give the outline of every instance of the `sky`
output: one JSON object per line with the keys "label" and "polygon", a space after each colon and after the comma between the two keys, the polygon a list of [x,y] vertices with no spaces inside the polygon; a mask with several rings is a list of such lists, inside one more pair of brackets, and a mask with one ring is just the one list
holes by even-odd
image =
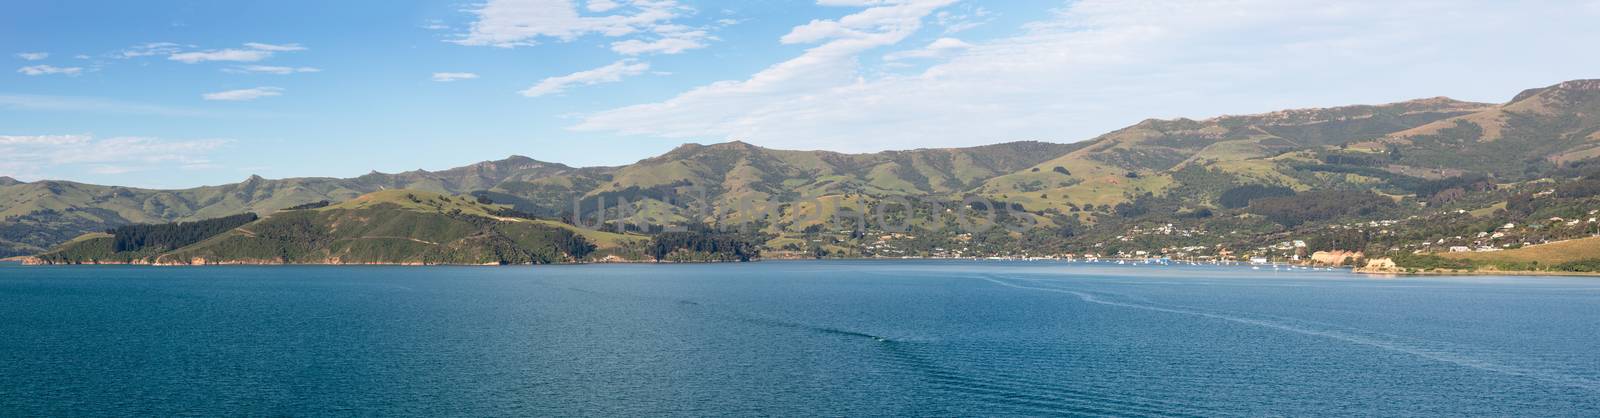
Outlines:
{"label": "sky", "polygon": [[1294,108],[1386,103],[1434,96],[1501,103],[1523,89],[1600,76],[1600,55],[1587,51],[1600,36],[1600,0],[1536,1],[1076,0],[935,0],[701,1],[681,0],[295,1],[17,1],[0,3],[0,173],[26,181],[53,179],[154,188],[176,188],[237,182],[249,177],[357,176],[372,171],[437,170],[516,155],[576,166],[623,165],[684,144],[740,140],[765,147],[850,152],[969,146],[1021,140],[1076,142],[1150,118],[1202,118]]}

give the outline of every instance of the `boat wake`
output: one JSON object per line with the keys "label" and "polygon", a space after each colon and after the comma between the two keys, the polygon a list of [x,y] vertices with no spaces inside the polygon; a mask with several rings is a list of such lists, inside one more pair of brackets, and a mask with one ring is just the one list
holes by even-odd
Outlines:
{"label": "boat wake", "polygon": [[[788,329],[866,342],[876,347],[873,353],[887,371],[928,385],[929,389],[950,394],[952,399],[980,402],[995,410],[1011,411],[1019,415],[1074,415],[1179,417],[1224,416],[1222,411],[1126,393],[1114,388],[1075,383],[1071,386],[1062,385],[1062,380],[1026,375],[1002,368],[984,367],[960,367],[949,361],[939,361],[934,359],[961,358],[977,355],[991,362],[997,360],[1012,363],[1024,361],[1017,352],[991,346],[948,345],[912,338],[901,338],[783,319],[693,300],[607,293],[577,288],[568,289],[590,294],[667,302],[699,313],[771,328]],[[972,412],[958,410],[942,411],[938,405],[918,405],[929,410],[915,415],[964,415]]]}
{"label": "boat wake", "polygon": [[[1074,382],[1069,386],[1061,383],[1070,380],[1058,375],[1024,375],[1009,368],[1022,360],[1019,356],[1028,356],[1038,353],[998,349],[994,347],[948,346],[935,344],[891,342],[882,345],[885,366],[928,384],[931,390],[948,393],[951,399],[960,399],[960,403],[978,402],[987,405],[991,414],[1000,411],[1020,415],[1127,416],[1182,417],[1227,416],[1225,412],[1203,407],[1128,393],[1121,389]],[[1004,363],[1005,367],[985,367],[930,360],[934,358],[959,360],[970,356],[980,356],[983,364]],[[970,415],[972,411],[939,411],[935,410],[917,415]]]}
{"label": "boat wake", "polygon": [[1019,289],[1072,295],[1083,302],[1118,307],[1200,317],[1260,327],[1335,340],[1400,353],[1449,364],[1591,391],[1600,392],[1600,381],[1590,378],[1569,375],[1556,371],[1505,364],[1486,359],[1493,356],[1475,349],[1449,346],[1443,343],[1376,333],[1291,318],[1224,312],[1192,307],[1160,304],[1146,301],[1134,302],[1118,300],[1111,296],[1071,289],[1030,285],[988,276],[978,277],[1001,286]]}

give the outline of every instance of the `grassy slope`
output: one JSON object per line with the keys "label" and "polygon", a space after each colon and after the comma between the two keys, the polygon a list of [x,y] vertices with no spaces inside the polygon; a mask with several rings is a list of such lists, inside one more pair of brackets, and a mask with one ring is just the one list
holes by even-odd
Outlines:
{"label": "grassy slope", "polygon": [[1437,254],[1442,257],[1480,262],[1499,263],[1525,263],[1536,262],[1540,265],[1548,266],[1563,263],[1583,260],[1600,258],[1600,237],[1595,237],[1556,242],[1509,250],[1488,252],[1448,253]]}
{"label": "grassy slope", "polygon": [[267,213],[280,209],[321,200],[342,201],[373,191],[400,188],[423,189],[458,193],[488,189],[504,179],[530,176],[545,177],[576,171],[569,167],[532,160],[525,157],[514,157],[436,172],[418,171],[395,174],[374,173],[356,178],[296,178],[269,180],[253,176],[239,183],[174,190],[159,190],[95,185],[62,181],[43,181],[28,183],[9,181],[0,182],[0,255],[35,252],[42,248],[55,246],[83,233],[134,223],[158,223],[199,220],[248,212]]}
{"label": "grassy slope", "polygon": [[[1492,106],[1442,99],[1426,99],[1385,105],[1293,110],[1246,116],[1227,116],[1205,120],[1150,120],[1094,138],[1086,147],[1024,170],[988,179],[978,191],[985,196],[1023,203],[1030,211],[1051,208],[1064,211],[1071,205],[1093,204],[1097,206],[1120,203],[1143,193],[1161,194],[1184,185],[1174,179],[1173,172],[1190,166],[1213,170],[1246,182],[1288,186],[1302,190],[1313,187],[1285,174],[1291,164],[1304,161],[1303,151],[1332,148],[1334,144],[1349,143],[1488,108]],[[1317,174],[1321,182],[1344,180]],[[1070,176],[1054,172],[1057,166],[1070,171]],[[1131,171],[1137,178],[1127,177]]]}
{"label": "grassy slope", "polygon": [[[407,188],[458,193],[486,189],[521,198],[519,210],[552,215],[571,208],[571,197],[635,191],[660,186],[688,184],[708,189],[718,210],[736,209],[738,200],[755,199],[794,202],[810,198],[925,196],[954,201],[969,193],[1019,203],[1030,211],[1069,211],[1074,205],[1093,204],[1102,209],[1144,193],[1182,192],[1188,205],[1206,206],[1226,184],[1273,184],[1302,189],[1371,188],[1378,179],[1351,174],[1297,171],[1291,166],[1316,162],[1320,151],[1384,153],[1390,145],[1404,148],[1396,163],[1383,169],[1417,175],[1430,169],[1483,171],[1512,177],[1531,164],[1600,155],[1600,81],[1582,80],[1526,92],[1503,106],[1434,98],[1384,105],[1294,110],[1202,120],[1150,120],[1078,144],[1012,143],[970,148],[894,151],[869,154],[773,150],[736,142],[711,145],[686,145],[661,156],[625,166],[578,169],[516,158],[437,172],[377,173],[352,179],[253,179],[237,184],[168,191],[85,185],[65,182],[0,183],[0,256],[65,241],[81,233],[132,222],[169,222],[227,215],[247,211],[267,213],[279,208],[322,199],[341,201],[373,190]],[[664,223],[699,216],[690,208],[653,201],[639,204],[646,213]],[[805,220],[787,215],[770,223],[804,227]],[[1177,171],[1194,167],[1216,175],[1181,177]],[[1464,122],[1481,127],[1481,136],[1459,128]],[[1071,174],[1055,172],[1058,165]]]}
{"label": "grassy slope", "polygon": [[376,263],[424,263],[477,264],[507,262],[557,262],[567,260],[560,230],[582,236],[601,250],[615,249],[644,239],[638,236],[583,230],[554,221],[510,218],[493,215],[504,205],[482,204],[469,196],[450,196],[431,192],[408,190],[390,190],[364,195],[343,203],[317,209],[282,212],[168,253],[111,253],[109,234],[86,234],[43,256],[76,261],[127,262],[140,259],[184,263],[204,258],[207,262]]}

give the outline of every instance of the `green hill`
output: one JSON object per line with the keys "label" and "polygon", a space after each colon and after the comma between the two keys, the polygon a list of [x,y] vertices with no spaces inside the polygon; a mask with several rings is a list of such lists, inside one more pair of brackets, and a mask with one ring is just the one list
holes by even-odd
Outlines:
{"label": "green hill", "polygon": [[1090,140],[1083,148],[1036,165],[1027,170],[989,179],[979,191],[985,195],[1020,202],[1028,208],[1065,210],[1085,204],[1114,205],[1146,193],[1161,194],[1177,188],[1196,198],[1195,204],[1208,204],[1221,190],[1205,190],[1206,183],[1269,184],[1307,189],[1329,179],[1300,179],[1291,166],[1298,162],[1317,162],[1317,155],[1428,123],[1492,107],[1488,105],[1435,98],[1384,105],[1292,110],[1255,115],[1221,117],[1204,120],[1149,120]]}
{"label": "green hill", "polygon": [[403,188],[449,193],[461,193],[488,188],[507,180],[556,175],[578,170],[562,165],[541,162],[514,155],[507,159],[436,172],[418,171],[396,174],[374,173],[351,179],[321,178],[296,178],[273,180],[252,176],[241,183],[176,190],[159,190],[95,185],[62,181],[42,181],[34,182],[0,181],[0,256],[37,253],[85,233],[136,223],[159,223],[200,220],[248,212],[269,213],[281,209],[322,200],[343,201],[374,191]]}
{"label": "green hill", "polygon": [[[252,212],[276,219],[281,209],[318,201],[343,202],[313,212],[378,209],[352,206],[366,193],[402,189],[471,196],[538,219],[527,223],[552,228],[597,224],[601,229],[654,234],[669,226],[744,225],[768,238],[767,247],[797,254],[867,254],[868,236],[833,218],[860,218],[895,204],[905,209],[896,219],[918,230],[915,246],[929,250],[981,242],[993,249],[1031,245],[1065,249],[1085,240],[1126,239],[1125,230],[1145,222],[1225,229],[1250,237],[1348,217],[1414,216],[1421,207],[1449,206],[1490,218],[1509,204],[1508,190],[1535,192],[1537,182],[1562,182],[1581,177],[1600,153],[1600,80],[1576,80],[1526,91],[1500,105],[1431,98],[1389,104],[1291,110],[1205,119],[1148,120],[1071,145],[1025,141],[966,148],[926,149],[859,154],[768,149],[741,142],[684,145],[662,155],[622,166],[578,168],[517,157],[435,172],[375,173],[351,179],[307,178],[272,180],[252,177],[241,183],[180,190],[152,190],[52,181],[26,183],[0,178],[0,256],[36,253],[87,233],[129,224],[192,221]],[[1256,186],[1302,193],[1305,201],[1322,203],[1340,195],[1364,202],[1362,209],[1347,213],[1278,200],[1254,209],[1220,204],[1223,194]],[[1038,232],[966,235],[950,231],[955,225],[940,215],[959,213],[999,214],[992,224],[1033,225]],[[368,196],[413,212],[425,209],[390,193]],[[596,236],[577,228],[590,242],[614,244],[618,236]],[[446,205],[466,215],[484,217],[482,208]],[[978,197],[1002,203],[987,209],[966,205]],[[1374,196],[1392,200],[1395,205],[1377,205]]]}
{"label": "green hill", "polygon": [[600,249],[602,253],[644,240],[640,238],[596,231],[584,231],[556,222],[499,216],[508,207],[480,202],[472,196],[454,196],[415,190],[391,190],[363,195],[342,203],[319,208],[285,211],[214,234],[178,248],[161,247],[128,249],[115,248],[114,243],[124,240],[120,229],[110,234],[88,234],[38,257],[39,262],[58,264],[95,263],[206,264],[254,263],[337,264],[539,264],[584,261]]}

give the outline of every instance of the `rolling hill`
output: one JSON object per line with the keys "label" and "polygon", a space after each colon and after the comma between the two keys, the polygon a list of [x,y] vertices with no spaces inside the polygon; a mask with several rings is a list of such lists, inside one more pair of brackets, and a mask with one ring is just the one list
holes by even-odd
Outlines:
{"label": "rolling hill", "polygon": [[157,223],[198,220],[248,212],[269,213],[276,210],[321,200],[344,201],[374,191],[400,188],[452,193],[483,189],[510,179],[542,177],[577,171],[567,166],[536,161],[525,157],[514,156],[505,160],[485,162],[438,172],[418,171],[395,174],[373,173],[355,178],[296,178],[273,180],[252,176],[240,183],[175,190],[159,190],[95,185],[64,181],[0,182],[0,255],[35,253],[85,233],[135,223]]}
{"label": "rolling hill", "polygon": [[[56,181],[22,182],[0,177],[0,255],[37,253],[87,233],[127,224],[191,221],[255,211],[271,219],[280,209],[321,200],[344,202],[374,191],[405,189],[474,196],[527,214],[591,225],[603,214],[614,231],[629,229],[615,220],[628,217],[646,233],[651,226],[749,224],[769,237],[771,248],[842,247],[817,235],[834,215],[861,215],[907,199],[916,201],[904,220],[918,228],[935,231],[950,224],[934,216],[978,197],[1000,202],[1012,221],[1038,225],[1065,237],[1104,223],[1106,228],[1128,227],[1154,208],[1168,216],[1228,210],[1217,201],[1226,192],[1245,186],[1277,187],[1297,192],[1368,191],[1411,206],[1462,201],[1462,194],[1541,181],[1600,157],[1600,80],[1576,80],[1524,91],[1502,104],[1473,103],[1438,97],[1387,104],[1292,110],[1204,119],[1149,120],[1076,143],[1014,142],[968,148],[926,149],[859,154],[769,149],[741,142],[684,145],[664,154],[623,166],[576,168],[517,156],[446,170],[367,175],[349,179],[321,178],[262,179],[254,176],[241,183],[180,190],[151,190]],[[1270,230],[1245,213],[1236,226],[1241,232]],[[1504,196],[1479,194],[1466,199],[1505,206]]]}
{"label": "rolling hill", "polygon": [[[320,207],[284,210],[258,220],[254,215],[207,230],[203,224],[225,222],[230,219],[118,229],[110,233],[92,233],[76,238],[57,249],[37,256],[35,262],[45,264],[121,263],[152,264],[466,264],[539,264],[584,261],[596,250],[608,251],[643,240],[639,237],[580,229],[557,222],[504,216],[505,206],[483,203],[470,196],[453,196],[416,190],[389,190],[363,195],[341,203]],[[173,237],[193,237],[185,241]]]}

